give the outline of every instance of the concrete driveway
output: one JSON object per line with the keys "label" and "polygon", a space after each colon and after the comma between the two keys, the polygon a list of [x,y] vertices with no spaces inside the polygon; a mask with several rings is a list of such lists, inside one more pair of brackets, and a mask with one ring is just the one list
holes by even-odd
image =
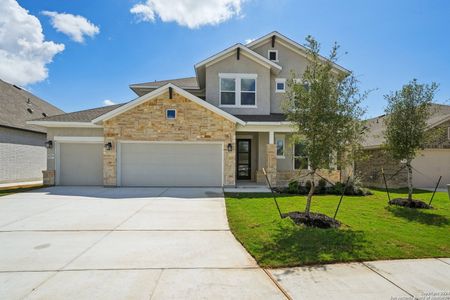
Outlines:
{"label": "concrete driveway", "polygon": [[257,266],[254,260],[235,239],[228,227],[222,189],[132,188],[71,187],[54,187],[0,197],[0,299],[173,299],[200,298],[229,299],[281,299],[285,297],[267,274]]}

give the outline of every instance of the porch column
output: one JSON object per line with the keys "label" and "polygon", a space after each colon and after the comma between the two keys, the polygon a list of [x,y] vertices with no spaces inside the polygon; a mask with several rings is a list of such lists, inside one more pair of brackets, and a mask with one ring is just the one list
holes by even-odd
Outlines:
{"label": "porch column", "polygon": [[274,132],[270,130],[269,135],[269,144],[266,145],[266,171],[270,182],[272,186],[276,186],[277,182],[276,180],[277,168],[276,146],[274,136]]}

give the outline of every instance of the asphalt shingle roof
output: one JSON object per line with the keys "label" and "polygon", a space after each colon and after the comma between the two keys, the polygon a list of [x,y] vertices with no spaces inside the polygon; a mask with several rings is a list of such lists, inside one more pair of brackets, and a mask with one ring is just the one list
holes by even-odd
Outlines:
{"label": "asphalt shingle roof", "polygon": [[63,113],[63,111],[47,102],[32,94],[24,89],[1,80],[0,81],[0,126],[4,126],[39,132],[45,133],[46,129],[40,126],[26,124],[27,121],[41,117],[45,115],[51,116]]}
{"label": "asphalt shingle roof", "polygon": [[153,88],[153,87],[157,88],[162,86],[168,83],[171,83],[181,88],[190,89],[199,89],[199,86],[196,77],[185,77],[187,78],[182,78],[165,80],[149,82],[133,84],[129,86],[132,88],[138,88],[135,86],[148,86],[149,88]]}
{"label": "asphalt shingle roof", "polygon": [[[384,143],[384,137],[383,133],[385,130],[385,122],[384,124],[385,115],[366,120],[366,128],[367,126],[366,135],[362,145],[365,147],[378,147]],[[431,126],[438,123],[443,120],[450,117],[450,105],[434,104],[431,106],[432,114],[430,118],[428,119],[427,124]]]}
{"label": "asphalt shingle roof", "polygon": [[85,110],[68,113],[56,115],[48,117],[37,119],[34,121],[43,121],[66,122],[90,122],[98,117],[111,111],[125,104],[126,103],[121,103],[123,104],[119,104],[101,107]]}

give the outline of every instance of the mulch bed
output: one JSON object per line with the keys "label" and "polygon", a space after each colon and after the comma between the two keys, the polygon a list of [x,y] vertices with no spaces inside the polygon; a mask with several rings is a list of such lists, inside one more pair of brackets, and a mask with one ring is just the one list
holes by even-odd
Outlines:
{"label": "mulch bed", "polygon": [[293,220],[295,224],[300,225],[305,225],[310,227],[325,228],[338,228],[342,224],[338,221],[326,215],[318,213],[311,213],[308,215],[303,212],[293,211],[295,212],[291,212],[282,214],[283,218],[289,217]]}
{"label": "mulch bed", "polygon": [[433,207],[420,200],[411,200],[411,201],[406,198],[396,198],[389,201],[390,206],[391,205],[394,205],[412,208],[425,209],[430,209]]}

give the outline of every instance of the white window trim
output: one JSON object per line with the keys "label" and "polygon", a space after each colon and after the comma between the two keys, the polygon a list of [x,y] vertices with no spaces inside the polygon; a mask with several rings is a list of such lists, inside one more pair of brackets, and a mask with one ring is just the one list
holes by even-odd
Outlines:
{"label": "white window trim", "polygon": [[[166,119],[169,120],[175,120],[177,116],[177,110],[173,108],[168,108],[170,109],[166,109]],[[172,111],[171,110],[175,111],[175,117],[173,118],[169,118],[168,115],[168,111]]]}
{"label": "white window trim", "polygon": [[[238,108],[257,108],[257,74],[235,73],[219,73],[219,107]],[[241,79],[255,79],[255,105],[241,105]],[[228,78],[235,79],[235,104],[232,105],[222,104],[221,99],[221,94],[222,90],[221,85],[221,78]]]}
{"label": "white window trim", "polygon": [[278,155],[278,153],[276,153],[277,155],[276,154],[277,159],[285,159],[286,150],[286,146],[285,135],[276,135],[275,139],[276,151],[277,152],[278,152],[277,149],[278,143],[277,143],[280,139],[283,143],[283,155]]}
{"label": "white window trim", "polygon": [[[270,49],[268,50],[268,54],[267,58],[271,61],[275,62],[279,62],[278,50]],[[276,53],[276,60],[270,60],[270,53],[272,52]]]}
{"label": "white window trim", "polygon": [[[275,93],[285,93],[286,89],[286,79],[284,78],[276,78],[275,81]],[[283,89],[281,90],[278,89],[278,83],[283,83]]]}
{"label": "white window trim", "polygon": [[[293,160],[292,159],[293,166],[292,164],[293,170],[299,171],[300,170],[306,170],[304,169],[296,169],[295,166],[295,159],[301,156],[295,156],[295,144],[294,142],[292,146]],[[309,161],[309,157],[308,160],[308,166],[307,170],[311,170],[311,167]]]}

